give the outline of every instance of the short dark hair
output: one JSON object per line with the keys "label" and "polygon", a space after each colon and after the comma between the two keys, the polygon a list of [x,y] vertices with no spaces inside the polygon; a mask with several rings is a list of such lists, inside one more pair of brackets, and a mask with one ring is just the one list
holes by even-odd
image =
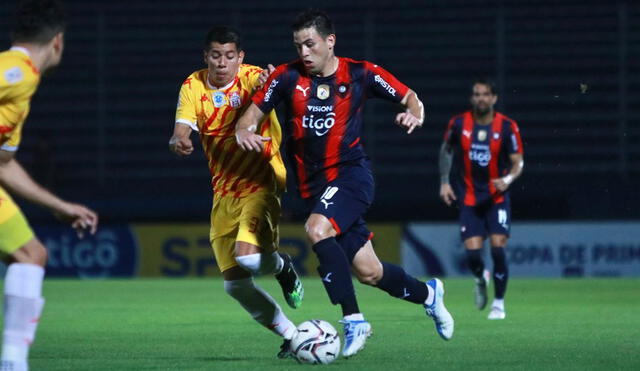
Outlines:
{"label": "short dark hair", "polygon": [[11,39],[13,43],[20,42],[44,44],[49,42],[55,36],[59,33],[65,30],[67,23],[67,15],[66,10],[62,3],[57,0],[23,0],[18,3],[13,19],[13,23],[11,31]]}
{"label": "short dark hair", "polygon": [[212,42],[216,42],[221,44],[234,43],[238,52],[242,50],[242,41],[240,35],[238,31],[228,26],[216,26],[211,29],[208,33],[205,40],[204,49],[205,51],[210,49]]}
{"label": "short dark hair", "polygon": [[476,78],[473,83],[471,87],[473,93],[473,87],[477,84],[485,85],[485,86],[489,87],[490,93],[493,95],[497,95],[497,88],[495,82],[491,79],[483,77],[479,78]]}
{"label": "short dark hair", "polygon": [[331,34],[335,34],[334,24],[325,12],[315,9],[308,9],[298,14],[291,27],[294,33],[303,29],[314,27],[320,36],[324,38]]}

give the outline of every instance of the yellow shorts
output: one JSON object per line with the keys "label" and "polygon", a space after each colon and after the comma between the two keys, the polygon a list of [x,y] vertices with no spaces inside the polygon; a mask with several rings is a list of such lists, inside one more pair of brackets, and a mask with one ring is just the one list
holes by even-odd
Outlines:
{"label": "yellow shorts", "polygon": [[281,207],[278,195],[270,191],[259,191],[242,198],[222,197],[215,195],[211,215],[211,221],[210,240],[219,269],[223,272],[237,265],[235,258],[235,242],[246,242],[259,247],[264,252],[272,252],[277,250],[278,240],[278,226],[281,213]]}
{"label": "yellow shorts", "polygon": [[0,186],[0,256],[5,256],[10,255],[23,246],[29,241],[35,237],[26,219],[18,207],[9,195]]}

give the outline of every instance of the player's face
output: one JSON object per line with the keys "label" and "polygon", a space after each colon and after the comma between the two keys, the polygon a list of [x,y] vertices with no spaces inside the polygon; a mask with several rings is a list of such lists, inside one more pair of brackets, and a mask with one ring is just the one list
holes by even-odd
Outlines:
{"label": "player's face", "polygon": [[492,111],[495,104],[497,100],[497,95],[492,93],[489,86],[482,84],[474,84],[471,99],[471,104],[475,113],[482,115],[487,114]]}
{"label": "player's face", "polygon": [[239,68],[243,61],[244,53],[243,51],[238,51],[235,43],[231,43],[221,44],[217,42],[212,42],[209,50],[204,52],[204,60],[208,67],[209,77],[210,82],[215,86],[220,87],[226,85],[234,79],[238,72]]}
{"label": "player's face", "polygon": [[307,71],[312,74],[322,74],[334,56],[335,35],[331,34],[324,38],[320,35],[314,27],[311,27],[294,32],[293,37],[294,45]]}

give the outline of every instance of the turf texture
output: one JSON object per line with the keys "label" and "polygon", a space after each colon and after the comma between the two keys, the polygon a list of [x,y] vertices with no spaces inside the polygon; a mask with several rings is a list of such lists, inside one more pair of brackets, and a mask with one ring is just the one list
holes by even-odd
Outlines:
{"label": "turf texture", "polygon": [[[332,364],[324,366],[299,365],[292,359],[280,360],[275,357],[281,342],[279,338],[256,324],[240,306],[224,293],[221,278],[183,280],[155,279],[78,281],[46,279],[44,291],[47,301],[30,358],[31,370],[300,370],[312,367],[355,370],[635,370],[640,369],[640,280],[634,279],[511,279],[506,300],[507,319],[500,321],[486,320],[487,310],[480,312],[473,306],[472,279],[445,279],[445,302],[457,322],[454,338],[447,342],[438,338],[432,321],[425,316],[422,307],[393,298],[381,291],[355,282],[361,309],[372,324],[374,333],[361,353],[349,359],[340,358]],[[274,296],[295,324],[313,318],[328,320],[339,329],[340,312],[338,307],[331,306],[319,278],[304,278],[305,300],[299,310],[288,309],[274,278],[262,278],[256,281]]]}

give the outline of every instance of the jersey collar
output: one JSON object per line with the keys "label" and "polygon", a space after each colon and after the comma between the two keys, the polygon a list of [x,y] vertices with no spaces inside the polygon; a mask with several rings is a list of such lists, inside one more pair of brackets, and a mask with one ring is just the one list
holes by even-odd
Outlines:
{"label": "jersey collar", "polygon": [[31,58],[31,56],[27,48],[17,46],[13,46],[9,49],[12,51],[17,51],[21,52],[27,56],[27,57]]}
{"label": "jersey collar", "polygon": [[209,76],[208,72],[207,74],[206,83],[208,88],[212,90],[226,90],[229,88],[236,82],[237,76],[227,84],[226,85],[222,87],[218,87],[214,86],[210,83]]}

